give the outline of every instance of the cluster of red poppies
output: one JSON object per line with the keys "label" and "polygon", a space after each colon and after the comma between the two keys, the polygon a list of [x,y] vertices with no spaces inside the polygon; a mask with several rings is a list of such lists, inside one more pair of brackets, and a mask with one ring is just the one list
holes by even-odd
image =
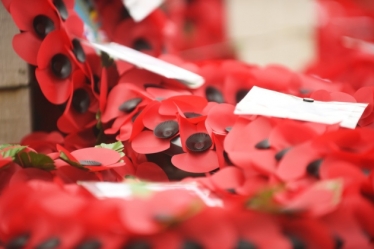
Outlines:
{"label": "cluster of red poppies", "polygon": [[[83,33],[83,25],[73,10],[74,0],[41,0],[35,1],[1,0],[22,32],[13,39],[14,50],[26,61],[36,66],[36,76],[43,93],[50,102],[57,105],[63,104],[65,109],[57,124],[61,132],[35,132],[24,138],[19,145],[0,145],[0,244],[8,248],[110,248],[345,248],[373,248],[374,244],[374,114],[374,76],[371,68],[374,64],[374,56],[360,47],[338,47],[329,54],[321,53],[319,61],[309,69],[309,74],[296,73],[278,65],[260,67],[233,60],[209,60],[189,62],[177,55],[179,51],[197,45],[204,46],[213,40],[219,42],[225,39],[221,19],[209,7],[222,9],[222,2],[213,0],[178,1],[172,0],[140,22],[134,22],[120,1],[95,1],[103,29],[109,39],[149,54],[203,76],[206,84],[197,89],[191,89],[177,80],[169,79],[119,60],[114,60],[104,53],[99,54],[79,39]],[[234,116],[235,107],[253,86],[257,86],[313,100],[369,103],[356,128],[351,130],[339,126],[259,116]],[[144,194],[144,189],[129,199],[97,199],[75,182],[80,181],[98,181],[121,182],[126,176],[132,179],[127,181],[138,186],[144,183],[132,178],[161,182],[180,180],[185,183],[193,182],[216,195],[223,205],[211,206],[186,190],[171,190]],[[365,38],[340,30],[341,34],[326,31],[334,27],[334,23],[320,27],[322,48],[330,47],[336,37],[347,36],[360,40]],[[192,19],[195,35],[189,40],[184,39],[180,32]],[[348,5],[351,1],[320,0],[325,16],[330,13],[328,7],[341,2]],[[361,12],[352,11],[352,15],[365,15]],[[343,54],[338,59],[332,53]],[[331,13],[329,22],[336,20]]]}

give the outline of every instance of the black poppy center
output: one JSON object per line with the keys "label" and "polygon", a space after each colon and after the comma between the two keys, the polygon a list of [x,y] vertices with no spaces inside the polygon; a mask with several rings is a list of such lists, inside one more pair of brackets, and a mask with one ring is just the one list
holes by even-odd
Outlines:
{"label": "black poppy center", "polygon": [[5,248],[10,249],[15,249],[24,248],[26,245],[30,237],[30,235],[28,234],[24,234],[14,238],[7,243]]}
{"label": "black poppy center", "polygon": [[73,50],[73,52],[77,60],[82,63],[86,61],[86,56],[81,44],[79,40],[75,38],[75,39],[72,40]]}
{"label": "black poppy center", "polygon": [[185,112],[184,114],[186,118],[194,118],[202,116],[201,114],[193,112]]}
{"label": "black poppy center", "polygon": [[264,150],[269,149],[271,145],[270,144],[269,140],[267,139],[265,139],[259,142],[255,145],[255,148]]}
{"label": "black poppy center", "polygon": [[224,102],[224,98],[222,92],[216,88],[212,86],[208,86],[205,91],[206,98],[209,102],[213,102],[222,103]]}
{"label": "black poppy center", "polygon": [[152,46],[150,44],[147,40],[142,38],[140,38],[136,39],[133,43],[132,48],[134,48],[134,49],[139,51],[148,50],[152,50]]}
{"label": "black poppy center", "polygon": [[93,160],[80,160],[79,163],[84,166],[101,166],[102,164],[100,162]]}
{"label": "black poppy center", "polygon": [[236,98],[236,103],[238,103],[246,96],[249,91],[248,89],[241,89],[237,91],[236,93],[235,100]]}
{"label": "black poppy center", "polygon": [[177,134],[179,130],[179,126],[177,122],[173,120],[167,120],[169,121],[165,121],[157,125],[155,129],[154,130],[154,134],[156,137],[164,139],[172,137],[176,134]]}
{"label": "black poppy center", "polygon": [[203,249],[204,247],[200,244],[195,241],[189,240],[188,240],[184,242],[182,246],[182,249]]}
{"label": "black poppy center", "polygon": [[68,18],[68,12],[66,6],[63,1],[64,0],[54,0],[53,3],[56,8],[58,11],[61,17],[64,21]]}
{"label": "black poppy center", "polygon": [[128,100],[123,103],[119,106],[119,110],[123,112],[129,113],[133,111],[142,101],[142,98],[135,98]]}
{"label": "black poppy center", "polygon": [[87,112],[90,105],[90,97],[87,91],[81,88],[75,90],[73,94],[72,105],[73,109],[77,112],[82,114]]}
{"label": "black poppy center", "polygon": [[65,79],[69,77],[72,71],[72,65],[69,59],[66,55],[62,54],[57,54],[52,57],[50,66],[51,66],[52,73],[57,77],[61,79]]}
{"label": "black poppy center", "polygon": [[51,32],[55,29],[55,27],[53,21],[48,17],[44,15],[37,15],[33,20],[33,27],[35,32],[39,38],[43,39]]}
{"label": "black poppy center", "polygon": [[205,151],[211,147],[212,145],[212,141],[209,135],[205,133],[195,133],[188,137],[186,141],[186,145],[189,150],[195,152],[201,152]]}
{"label": "black poppy center", "polygon": [[100,241],[92,239],[88,239],[90,240],[87,240],[79,244],[76,248],[77,249],[98,249],[102,248],[102,245]]}
{"label": "black poppy center", "polygon": [[257,247],[257,246],[253,244],[253,243],[246,240],[240,239],[237,243],[236,247],[234,248],[237,249],[256,249]]}
{"label": "black poppy center", "polygon": [[288,234],[285,236],[289,239],[290,243],[291,241],[292,249],[306,249],[307,247],[305,242],[303,241],[298,237],[292,234]]}
{"label": "black poppy center", "polygon": [[59,247],[60,243],[60,239],[59,239],[55,237],[53,238],[51,238],[43,242],[36,247],[36,249],[53,249]]}
{"label": "black poppy center", "polygon": [[317,178],[321,177],[320,176],[320,168],[323,161],[323,159],[318,159],[316,160],[315,160],[309,163],[306,169],[308,174]]}
{"label": "black poppy center", "polygon": [[275,158],[278,162],[279,161],[283,158],[286,153],[287,155],[287,152],[292,148],[288,147],[290,148],[286,148],[280,151],[275,154]]}
{"label": "black poppy center", "polygon": [[126,244],[124,248],[125,249],[150,249],[152,248],[150,244],[148,242],[139,240],[137,241],[131,241]]}

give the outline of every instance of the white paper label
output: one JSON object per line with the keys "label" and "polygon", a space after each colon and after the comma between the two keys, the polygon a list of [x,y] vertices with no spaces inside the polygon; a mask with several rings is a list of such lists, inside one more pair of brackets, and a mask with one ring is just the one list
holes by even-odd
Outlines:
{"label": "white paper label", "polygon": [[244,98],[238,103],[234,112],[235,114],[244,115],[259,115],[293,119],[297,120],[329,124],[333,124],[340,123],[341,128],[342,127],[354,129],[368,104],[366,103],[357,103],[337,102],[333,101],[329,102],[319,101],[308,102],[301,98],[291,95],[285,94],[254,86]]}
{"label": "white paper label", "polygon": [[194,89],[199,87],[203,85],[205,81],[203,77],[199,75],[187,70],[164,61],[159,59],[140,52],[136,50],[121,45],[116,43],[109,43],[103,44],[91,42],[85,42],[89,45],[108,54],[113,58],[122,60],[141,68],[162,76],[179,81],[184,84],[189,88]]}
{"label": "white paper label", "polygon": [[[185,190],[190,192],[194,195],[198,197],[208,206],[215,207],[219,207],[223,206],[222,200],[212,195],[212,193],[208,190],[203,188],[193,181],[188,183],[148,183],[142,187],[154,192],[172,190],[176,189]],[[132,188],[130,184],[123,183],[101,182],[77,182],[82,186],[88,190],[92,194],[99,199],[108,198],[114,198],[129,199],[133,198]]]}
{"label": "white paper label", "polygon": [[152,12],[161,5],[164,1],[165,0],[123,0],[123,2],[125,6],[128,10],[132,18],[137,22],[139,22],[145,18]]}

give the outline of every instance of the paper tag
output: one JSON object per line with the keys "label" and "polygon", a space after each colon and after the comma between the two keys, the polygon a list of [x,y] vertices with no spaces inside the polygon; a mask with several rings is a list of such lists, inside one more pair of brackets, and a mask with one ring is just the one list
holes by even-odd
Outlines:
{"label": "paper tag", "polygon": [[145,18],[152,12],[161,5],[164,1],[165,0],[123,0],[123,2],[125,6],[128,10],[132,18],[137,22],[139,22]]}
{"label": "paper tag", "polygon": [[235,114],[244,115],[259,115],[293,119],[297,120],[329,124],[333,124],[340,123],[341,128],[342,127],[354,129],[368,104],[366,103],[355,103],[337,102],[333,101],[329,102],[319,101],[314,101],[311,99],[305,99],[294,96],[273,91],[254,86],[241,102],[238,103],[234,112]]}
{"label": "paper tag", "polygon": [[[210,191],[200,186],[194,182],[190,182],[188,183],[144,183],[145,185],[141,186],[153,192],[170,190],[177,189],[185,190],[190,192],[198,197],[208,206],[215,207],[219,207],[223,206],[223,202],[218,198],[212,195]],[[77,183],[85,188],[96,197],[101,199],[106,198],[114,198],[129,199],[133,198],[133,193],[130,184],[124,183],[100,182],[79,182]]]}
{"label": "paper tag", "polygon": [[119,59],[125,61],[138,67],[149,71],[167,78],[176,80],[184,84],[188,87],[192,89],[198,88],[203,85],[205,81],[203,77],[187,70],[156,58],[140,52],[136,50],[121,45],[116,43],[107,43],[103,44],[91,42],[86,42],[87,44],[110,55],[113,59]]}

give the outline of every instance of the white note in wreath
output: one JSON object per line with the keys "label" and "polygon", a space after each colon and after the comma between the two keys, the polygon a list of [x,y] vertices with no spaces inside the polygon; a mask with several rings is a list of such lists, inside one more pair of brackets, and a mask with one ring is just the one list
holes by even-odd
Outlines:
{"label": "white note in wreath", "polygon": [[114,59],[117,59],[125,61],[138,67],[149,71],[167,78],[176,80],[185,85],[189,88],[194,89],[199,87],[203,85],[205,81],[203,77],[199,75],[185,69],[164,61],[133,49],[113,42],[104,44],[100,43],[90,42],[86,41],[86,45],[87,44],[97,49],[106,53]]}
{"label": "white note in wreath", "polygon": [[131,16],[136,22],[140,22],[141,21],[145,18],[157,8],[165,1],[163,0],[123,0],[123,2],[125,6],[129,12]]}
{"label": "white note in wreath", "polygon": [[330,101],[317,101],[307,98],[300,98],[295,96],[274,91],[254,86],[242,100],[237,105],[234,113],[240,115],[259,115],[293,119],[297,120],[329,124],[335,124],[339,123],[341,127],[354,129],[368,104],[366,103],[354,103]]}

